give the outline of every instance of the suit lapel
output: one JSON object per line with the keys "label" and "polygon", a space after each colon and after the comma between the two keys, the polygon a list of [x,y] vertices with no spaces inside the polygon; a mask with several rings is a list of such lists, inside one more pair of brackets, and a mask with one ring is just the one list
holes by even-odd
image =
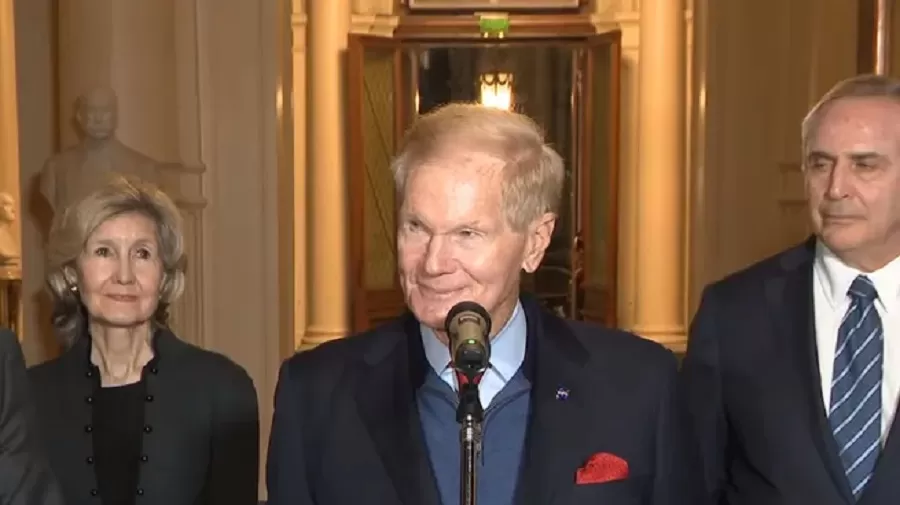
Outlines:
{"label": "suit lapel", "polygon": [[900,417],[898,417],[900,406],[898,406],[886,443],[876,467],[874,475],[866,490],[862,494],[858,503],[862,505],[878,505],[886,503],[893,503],[900,492],[900,483],[897,479],[900,474]]}
{"label": "suit lapel", "polygon": [[423,436],[414,393],[422,384],[427,364],[417,324],[412,316],[406,316],[402,328],[398,325],[393,333],[377,342],[366,356],[367,369],[359,374],[357,388],[357,401],[361,418],[366,425],[377,451],[402,503],[408,505],[436,505],[440,503]]}
{"label": "suit lapel", "polygon": [[[583,413],[585,399],[597,392],[581,390],[577,387],[587,382],[580,380],[581,369],[587,360],[587,351],[577,340],[563,320],[544,314],[533,300],[523,296],[523,305],[528,323],[526,356],[524,366],[526,376],[532,384],[531,397],[531,411],[526,438],[526,443],[515,503],[522,505],[547,505],[552,503],[561,489],[574,483],[576,469],[584,464],[582,437],[591,427],[586,425],[588,416]],[[567,398],[556,398],[560,393],[567,394]]]}
{"label": "suit lapel", "polygon": [[767,284],[767,301],[782,340],[789,343],[793,365],[801,376],[799,385],[805,412],[812,430],[812,438],[833,482],[844,498],[850,502],[852,495],[825,412],[819,367],[814,323],[813,282],[813,266],[815,239],[810,239],[805,245],[798,248],[782,260],[784,275],[769,280]]}

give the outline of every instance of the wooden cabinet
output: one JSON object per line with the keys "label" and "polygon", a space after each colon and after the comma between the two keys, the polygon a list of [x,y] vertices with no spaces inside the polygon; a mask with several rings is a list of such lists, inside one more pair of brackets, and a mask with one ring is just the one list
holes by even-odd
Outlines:
{"label": "wooden cabinet", "polygon": [[[482,101],[483,89],[511,76],[512,108],[533,117],[545,129],[548,139],[565,159],[567,175],[563,209],[554,236],[542,266],[533,274],[523,277],[523,290],[535,293],[549,308],[567,317],[615,325],[619,150],[619,122],[621,46],[619,31],[596,34],[590,25],[565,24],[554,27],[551,21],[525,16],[519,28],[512,22],[509,36],[500,39],[480,37],[475,17],[450,17],[443,23],[423,17],[401,24],[394,38],[352,35],[348,45],[348,96],[351,284],[352,330],[359,331],[402,313],[405,307],[396,272],[395,235],[396,199],[389,165],[403,134],[416,116],[449,101]],[[457,28],[453,37],[446,35],[451,25]]]}

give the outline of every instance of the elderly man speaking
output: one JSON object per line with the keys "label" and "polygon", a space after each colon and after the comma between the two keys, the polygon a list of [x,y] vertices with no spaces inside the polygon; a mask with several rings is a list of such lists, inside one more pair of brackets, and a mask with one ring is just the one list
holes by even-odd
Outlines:
{"label": "elderly man speaking", "polygon": [[489,321],[490,362],[480,379],[476,396],[483,409],[482,442],[475,466],[477,503],[486,505],[527,504],[689,504],[678,425],[673,404],[677,360],[660,346],[627,333],[560,319],[520,292],[520,274],[537,270],[552,236],[565,178],[563,163],[534,122],[521,114],[469,104],[450,104],[417,119],[392,164],[400,207],[397,222],[398,269],[408,313],[376,329],[324,345],[286,360],[280,373],[267,470],[270,505],[353,505],[357,504],[454,505],[460,503],[461,455],[457,411],[462,381],[451,357],[446,318],[461,301],[482,307]]}

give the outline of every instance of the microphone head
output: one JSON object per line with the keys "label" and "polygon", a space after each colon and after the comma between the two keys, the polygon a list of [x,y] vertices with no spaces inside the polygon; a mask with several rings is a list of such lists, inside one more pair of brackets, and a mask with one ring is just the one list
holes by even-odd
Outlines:
{"label": "microphone head", "polygon": [[479,323],[484,325],[484,335],[489,335],[491,328],[491,319],[486,309],[476,302],[468,301],[464,301],[458,303],[451,308],[445,320],[444,326],[448,336],[456,333],[456,327],[458,323],[457,317],[466,312],[469,312],[480,317]]}
{"label": "microphone head", "polygon": [[471,379],[483,372],[489,366],[490,354],[490,345],[489,338],[491,327],[491,319],[486,309],[475,302],[465,301],[457,304],[451,308],[445,320],[445,328],[449,338],[449,344],[452,363],[455,369]]}

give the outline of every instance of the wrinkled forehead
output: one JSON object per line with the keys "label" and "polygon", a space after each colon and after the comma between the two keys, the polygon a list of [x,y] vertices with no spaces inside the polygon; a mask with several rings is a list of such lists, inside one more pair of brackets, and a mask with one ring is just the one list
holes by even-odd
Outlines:
{"label": "wrinkled forehead", "polygon": [[435,158],[417,165],[409,175],[402,197],[401,207],[406,211],[416,214],[436,214],[452,220],[450,215],[483,212],[498,205],[503,196],[503,162],[491,156],[478,153],[457,153],[456,155]]}
{"label": "wrinkled forehead", "polygon": [[472,183],[501,184],[504,176],[507,165],[506,161],[490,153],[468,150],[457,150],[448,149],[433,154],[420,160],[413,166],[407,182],[407,189],[414,187],[430,187],[435,184]]}
{"label": "wrinkled forehead", "polygon": [[101,241],[107,241],[113,239],[118,240],[150,242],[154,244],[158,242],[159,229],[155,221],[149,216],[142,212],[133,211],[114,214],[109,216],[98,216],[98,222],[88,234],[85,243],[91,243]]}
{"label": "wrinkled forehead", "polygon": [[823,151],[836,155],[855,152],[879,152],[883,154],[894,154],[900,147],[900,102],[888,98],[866,97],[840,99],[824,108],[807,146],[809,151]]}

